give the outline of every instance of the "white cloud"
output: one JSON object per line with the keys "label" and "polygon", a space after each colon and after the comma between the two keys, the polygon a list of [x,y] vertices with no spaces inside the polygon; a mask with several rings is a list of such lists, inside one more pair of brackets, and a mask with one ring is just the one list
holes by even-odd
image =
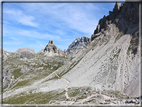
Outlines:
{"label": "white cloud", "polygon": [[9,37],[10,39],[15,41],[19,41],[19,38],[13,37]]}
{"label": "white cloud", "polygon": [[60,36],[50,35],[48,33],[46,34],[47,33],[42,33],[32,30],[17,30],[19,31],[15,32],[21,36],[24,36],[38,39],[51,39],[56,40],[60,39]]}
{"label": "white cloud", "polygon": [[[98,20],[97,22],[96,20],[93,14],[89,15],[91,14],[89,14],[91,10],[87,7],[91,7],[92,6],[93,8],[92,4],[83,4],[80,6],[77,4],[60,4],[59,6],[58,4],[56,8],[56,5],[52,7],[50,7],[51,9],[52,11],[53,9],[52,13],[49,13],[53,15],[54,18],[55,16],[57,20],[58,19],[59,21],[59,19],[66,24],[66,25],[69,29],[73,29],[81,32],[91,34],[95,28],[97,24]],[[46,8],[47,11],[48,6],[44,8]],[[94,9],[97,9],[97,7],[94,7]],[[94,18],[90,18],[93,17],[94,17]],[[89,34],[88,36],[90,36]],[[86,6],[87,5],[89,6]]]}
{"label": "white cloud", "polygon": [[[50,29],[52,25],[53,26],[60,28],[57,30],[64,30],[64,32],[66,32],[65,29],[70,29],[82,32],[82,33],[86,33],[89,34],[85,36],[90,36],[93,32],[96,27],[97,23],[98,25],[98,19],[95,11],[98,10],[99,10],[99,8],[98,6],[94,6],[94,4],[90,3],[44,3],[36,4],[32,3],[34,4],[25,4],[27,5],[22,7],[26,9],[31,8],[28,12],[36,15],[38,18],[40,23],[40,26],[44,26],[43,29],[47,29],[46,28]],[[36,14],[38,13],[38,15],[37,15]]]}
{"label": "white cloud", "polygon": [[18,10],[12,10],[4,9],[4,14],[5,12],[8,18],[9,16],[9,18],[18,22],[24,25],[35,27],[39,26],[38,25],[35,21],[34,23],[35,18],[34,17],[29,15],[25,15],[22,11]]}
{"label": "white cloud", "polygon": [[17,21],[24,25],[26,25],[36,27],[38,26],[38,24],[32,21],[35,19],[33,16],[25,16],[21,18]]}

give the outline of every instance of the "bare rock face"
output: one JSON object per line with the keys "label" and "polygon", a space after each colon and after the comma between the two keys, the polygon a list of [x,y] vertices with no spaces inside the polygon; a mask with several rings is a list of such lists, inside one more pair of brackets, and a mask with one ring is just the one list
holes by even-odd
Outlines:
{"label": "bare rock face", "polygon": [[[96,29],[95,29],[94,33],[91,37],[91,42],[97,42],[93,45],[96,46],[102,46],[102,45],[110,47],[109,46],[109,44],[113,44],[106,52],[114,47],[116,43],[116,49],[119,53],[118,59],[111,59],[110,57],[112,63],[111,66],[116,66],[114,67],[110,67],[111,71],[110,75],[112,72],[112,77],[108,77],[109,78],[107,83],[108,87],[111,87],[116,89],[114,90],[118,90],[130,96],[139,96],[139,87],[140,82],[139,80],[140,68],[139,70],[140,62],[139,60],[141,55],[140,56],[139,33],[139,3],[128,3],[126,2],[120,6],[121,5],[117,2],[112,12],[110,11],[108,16],[104,16],[99,22]],[[106,77],[108,76],[106,76],[108,72],[106,72],[109,67],[109,65],[108,65],[107,65],[105,69],[100,72],[99,71],[99,75],[96,75],[94,80],[99,82],[99,84],[103,83],[103,73],[104,73]],[[109,53],[107,57],[111,56],[112,55],[113,57],[113,54]],[[106,88],[104,89],[108,89],[107,88],[104,84],[101,86]],[[123,47],[122,44],[126,44]],[[100,55],[103,51],[98,54]],[[108,49],[107,48],[108,47],[104,48],[104,49]],[[108,61],[106,64],[110,63]],[[94,67],[96,71],[98,70]],[[105,55],[102,57],[105,58]],[[104,59],[103,63],[105,63]],[[114,83],[110,82],[114,81]],[[94,57],[96,56],[95,54]]]}
{"label": "bare rock face", "polygon": [[51,39],[46,47],[45,46],[44,52],[52,52],[57,53],[58,51],[58,49],[56,45],[54,45],[54,43]]}
{"label": "bare rock face", "polygon": [[120,3],[117,2],[115,5],[114,9],[112,10],[114,11],[109,11],[109,15],[107,16],[105,16],[101,19],[100,20],[95,31],[94,30],[94,34],[93,36],[92,34],[91,40],[94,40],[95,39],[94,35],[98,33],[101,32],[102,29],[105,30],[109,29],[108,25],[111,24],[115,24],[119,29],[119,30],[125,34],[127,33],[128,29],[133,27],[138,24],[139,20],[139,3],[125,3],[120,6]]}
{"label": "bare rock face", "polygon": [[50,40],[46,47],[42,50],[39,52],[37,53],[42,54],[49,56],[61,56],[65,53],[63,51],[56,46],[52,40]]}
{"label": "bare rock face", "polygon": [[[117,2],[114,7],[113,11],[109,11],[109,15],[107,16],[105,16],[101,19],[100,19],[98,24],[95,30],[93,35],[91,37],[91,41],[92,41],[96,38],[103,34],[104,34],[104,38],[109,39],[111,34],[115,32],[116,30],[116,34],[111,36],[115,36],[117,33],[117,38],[115,39],[119,39],[122,35],[127,34],[131,34],[132,38],[131,44],[132,42],[132,44],[130,48],[132,49],[134,54],[138,53],[137,52],[138,45],[139,41],[139,30],[138,32],[139,28],[139,3],[131,3],[133,2],[129,3],[125,2],[124,4],[122,3],[120,7],[120,3]],[[105,36],[108,35],[104,32],[109,32],[109,36]],[[111,29],[114,29],[114,31],[110,32]],[[115,29],[113,28],[111,27],[115,27]],[[111,26],[112,25],[114,26]]]}
{"label": "bare rock face", "polygon": [[80,37],[82,38],[78,38],[73,41],[69,46],[67,50],[67,54],[73,56],[77,53],[82,49],[85,47],[83,46],[85,46],[91,42],[91,39],[88,37]]}

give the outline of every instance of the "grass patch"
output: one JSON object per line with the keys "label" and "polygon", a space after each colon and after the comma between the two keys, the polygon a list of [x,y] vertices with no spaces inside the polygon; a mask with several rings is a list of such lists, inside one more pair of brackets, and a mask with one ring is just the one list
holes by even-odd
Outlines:
{"label": "grass patch", "polygon": [[90,99],[89,101],[85,101],[91,103],[92,101],[92,103],[97,100],[93,99]]}
{"label": "grass patch", "polygon": [[57,91],[52,91],[45,93],[41,92],[37,93],[32,93],[28,94],[22,93],[20,95],[16,95],[12,97],[4,98],[3,100],[3,104],[25,104],[23,103],[30,104],[45,104],[49,103],[49,101],[57,99],[60,99],[65,100],[65,97],[60,97],[64,95],[64,91],[60,92],[60,93]]}
{"label": "grass patch", "polygon": [[129,53],[132,49],[132,45],[131,44],[128,48],[127,53],[128,55]]}
{"label": "grass patch", "polygon": [[25,81],[21,81],[16,84],[13,88],[22,86],[29,85],[27,84],[31,81],[29,80],[23,80]]}
{"label": "grass patch", "polygon": [[120,48],[117,53],[113,56],[113,60],[116,56],[118,59],[119,54],[121,50]]}
{"label": "grass patch", "polygon": [[23,74],[19,71],[21,71],[21,68],[20,68],[15,70],[12,72],[12,76],[13,74],[15,79],[16,79]]}
{"label": "grass patch", "polygon": [[[74,88],[69,88],[68,92],[70,93],[68,93],[70,97],[80,96],[76,99],[82,99],[87,97],[87,94],[92,93],[90,91],[90,87],[72,87]],[[83,93],[88,92],[85,94]]]}
{"label": "grass patch", "polygon": [[121,98],[122,99],[123,98],[127,98],[127,95],[122,94],[120,91],[116,91],[104,90],[106,91],[102,91],[102,94],[112,97]]}

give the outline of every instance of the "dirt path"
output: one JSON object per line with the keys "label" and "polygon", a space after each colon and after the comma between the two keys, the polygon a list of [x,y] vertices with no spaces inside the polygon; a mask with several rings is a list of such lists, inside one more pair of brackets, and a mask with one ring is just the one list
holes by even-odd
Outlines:
{"label": "dirt path", "polygon": [[67,85],[65,89],[66,92],[65,95],[68,100],[70,98],[68,94],[69,81],[66,79],[58,76],[58,75],[55,71],[55,75],[59,78],[62,79],[67,82]]}

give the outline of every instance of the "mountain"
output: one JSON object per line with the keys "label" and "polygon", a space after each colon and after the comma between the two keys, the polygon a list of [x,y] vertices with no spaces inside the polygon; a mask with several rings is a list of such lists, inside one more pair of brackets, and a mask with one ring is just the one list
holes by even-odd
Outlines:
{"label": "mountain", "polygon": [[8,55],[10,53],[8,52],[2,48],[0,46],[0,58],[2,54],[3,55]]}
{"label": "mountain", "polygon": [[41,54],[43,54],[47,56],[61,56],[65,53],[55,45],[53,40],[50,40],[49,42],[44,49],[43,49],[36,53]]}
{"label": "mountain", "polygon": [[78,59],[78,57],[80,61],[72,70],[71,68],[70,72],[63,76],[63,77],[68,79],[70,82],[70,87],[78,86],[82,87],[83,86],[90,86],[98,89],[103,91],[104,90],[108,90],[119,91],[122,93],[133,97],[140,96],[140,53],[139,32],[139,25],[138,21],[139,19],[138,15],[139,11],[139,4],[137,3],[125,3],[121,5],[117,2],[113,10],[108,16],[104,16],[99,22],[96,29],[95,29],[94,33],[91,37],[91,43],[85,48],[88,48],[81,51],[76,54],[74,60]]}
{"label": "mountain", "polygon": [[45,47],[44,52],[51,52],[49,51],[56,53],[57,53],[58,49],[56,45],[55,46],[53,41],[49,41],[48,45]]}
{"label": "mountain", "polygon": [[19,48],[15,51],[18,53],[24,51],[28,51],[32,53],[35,53],[34,49],[31,49],[27,47],[23,48]]}
{"label": "mountain", "polygon": [[[108,16],[104,16],[103,18],[99,20],[98,24],[91,37],[84,37],[78,38],[70,45],[68,49],[59,55],[59,50],[53,41],[49,41],[49,42],[45,48],[35,54],[35,56],[30,58],[21,58],[18,53],[10,53],[4,61],[3,64],[3,104],[38,104],[61,105],[92,105],[94,106],[99,105],[103,106],[108,105],[108,106],[119,105],[129,105],[138,106],[142,103],[141,97],[140,88],[140,74],[141,70],[140,67],[141,63],[140,58],[142,58],[141,49],[141,45],[139,42],[140,40],[138,14],[139,16],[139,3],[131,3],[126,2],[120,5],[117,1],[114,7],[113,12],[110,11]],[[67,53],[66,57],[63,56],[66,51]]]}
{"label": "mountain", "polygon": [[80,37],[82,38],[78,38],[73,41],[69,46],[66,52],[67,52],[67,54],[74,57],[78,52],[84,48],[84,46],[85,46],[90,43],[91,39],[90,37]]}
{"label": "mountain", "polygon": [[[139,40],[139,3],[123,3],[122,2],[121,7],[119,2],[117,2],[112,12],[110,10],[108,16],[105,16],[101,19],[100,19],[96,29],[95,29],[94,33],[91,37],[91,40],[93,40],[97,37],[101,35],[104,35],[103,40],[107,40],[112,36],[117,36],[116,39],[117,41],[122,35],[129,34],[130,34],[132,38],[132,46],[129,48],[132,48],[134,55],[137,51]],[[111,28],[114,27],[116,28]],[[109,34],[111,35],[108,35]]]}

